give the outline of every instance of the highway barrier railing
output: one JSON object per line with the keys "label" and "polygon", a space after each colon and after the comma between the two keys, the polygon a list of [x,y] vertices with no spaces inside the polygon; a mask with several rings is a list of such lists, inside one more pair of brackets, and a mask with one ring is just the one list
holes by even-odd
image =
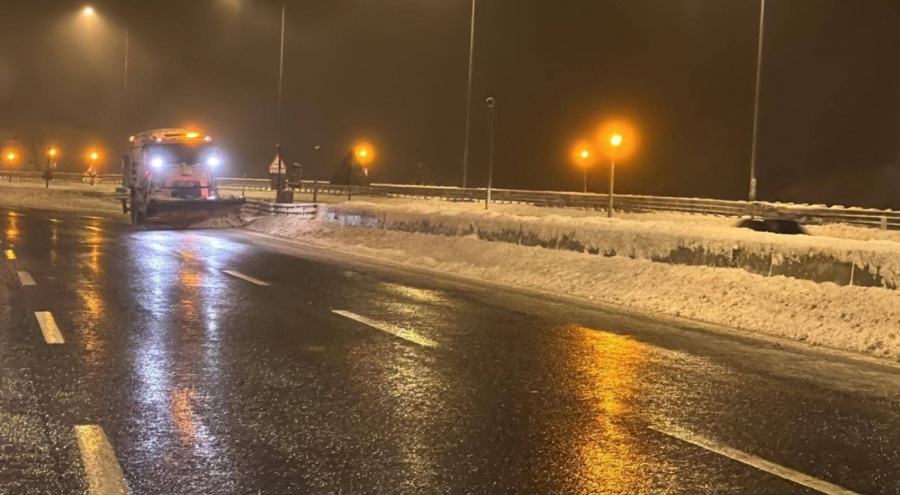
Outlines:
{"label": "highway barrier railing", "polygon": [[[890,230],[900,230],[900,212],[894,211],[852,207],[707,199],[633,195],[615,195],[615,210],[626,212],[676,212],[731,217],[752,216],[793,219],[805,224],[822,224],[837,223]],[[492,201],[496,203],[525,204],[544,207],[575,208],[605,210],[608,204],[608,195],[587,193],[493,189]],[[435,199],[458,202],[485,201],[486,189],[386,184],[374,184],[367,186],[353,186],[353,196],[374,196],[419,199]],[[347,196],[349,187],[320,181],[289,182],[294,190],[312,194]],[[218,186],[224,189],[271,190],[271,179],[233,178],[218,178]],[[42,172],[0,172],[0,180],[12,178],[13,181],[43,180]],[[53,181],[83,182],[82,174],[70,173],[54,173]],[[103,182],[121,182],[121,175],[102,175]]]}
{"label": "highway barrier railing", "polygon": [[252,200],[246,202],[242,209],[243,213],[253,216],[278,215],[292,215],[304,218],[312,219],[316,217],[318,209],[317,204],[303,204],[299,203],[289,204],[282,204],[265,201]]}

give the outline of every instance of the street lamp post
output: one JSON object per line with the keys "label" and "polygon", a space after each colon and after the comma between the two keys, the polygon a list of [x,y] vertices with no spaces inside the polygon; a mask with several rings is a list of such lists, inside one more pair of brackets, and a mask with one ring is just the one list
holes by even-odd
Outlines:
{"label": "street lamp post", "polygon": [[466,111],[466,129],[464,141],[463,173],[462,184],[463,189],[467,187],[468,173],[469,145],[470,130],[471,124],[471,107],[473,84],[474,58],[475,35],[477,3],[477,0],[472,0],[470,31],[470,36],[468,78],[467,100]]}
{"label": "street lamp post", "polygon": [[621,146],[623,139],[621,135],[616,134],[611,137],[610,142],[612,146],[612,152],[610,172],[609,191],[608,218],[612,218],[614,213],[614,197],[615,175],[616,155],[617,149]]}
{"label": "street lamp post", "polygon": [[278,164],[278,175],[276,197],[276,201],[280,201],[282,193],[283,185],[282,173],[283,167],[283,161],[281,151],[282,117],[283,88],[284,70],[285,35],[286,17],[286,0],[283,0],[282,4],[281,23],[280,46],[279,76],[276,133],[276,148]]}
{"label": "street lamp post", "polygon": [[45,188],[49,188],[49,185],[51,178],[52,163],[56,158],[58,154],[58,150],[55,148],[49,148],[47,162],[45,173]]}
{"label": "street lamp post", "polygon": [[348,191],[348,201],[352,201],[353,173],[354,172],[353,167],[354,163],[358,162],[363,170],[367,173],[366,165],[373,161],[375,150],[368,144],[364,144],[362,145],[358,145],[353,151],[351,160],[349,162]]}
{"label": "street lamp post", "polygon": [[10,152],[6,155],[6,159],[8,168],[8,182],[11,183],[12,175],[12,168],[17,157],[16,153]]}
{"label": "street lamp post", "polygon": [[582,163],[581,163],[583,170],[583,193],[587,194],[588,190],[588,170],[590,155],[590,150],[584,149],[579,153]]}
{"label": "street lamp post", "polygon": [[488,110],[490,138],[488,179],[486,193],[485,209],[488,210],[491,200],[493,176],[493,172],[495,144],[495,131],[496,109],[496,99],[490,96],[486,101]]}
{"label": "street lamp post", "polygon": [[90,185],[94,186],[95,182],[95,178],[97,174],[96,169],[96,164],[99,158],[99,153],[93,152],[89,155],[90,161],[89,173],[90,181]]}
{"label": "street lamp post", "polygon": [[752,145],[750,171],[749,201],[752,202],[756,201],[757,193],[757,185],[756,168],[758,137],[758,127],[760,103],[761,81],[761,73],[763,61],[764,34],[765,20],[765,12],[766,0],[761,0],[760,9],[760,17],[758,43],[757,65],[755,94],[754,113]]}
{"label": "street lamp post", "polygon": [[[126,21],[124,29],[124,54],[123,77],[123,96],[121,112],[121,122],[123,129],[127,129],[128,123],[127,112],[129,72],[130,38],[130,27]],[[85,6],[82,11],[82,15],[89,17],[93,17],[97,15],[96,10],[91,6]]]}

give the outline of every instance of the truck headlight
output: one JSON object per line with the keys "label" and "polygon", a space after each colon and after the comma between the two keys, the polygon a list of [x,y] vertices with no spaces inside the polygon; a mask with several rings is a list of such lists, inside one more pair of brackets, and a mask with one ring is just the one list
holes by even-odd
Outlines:
{"label": "truck headlight", "polygon": [[217,157],[211,157],[207,159],[207,164],[211,167],[217,167],[221,164],[221,160]]}
{"label": "truck headlight", "polygon": [[159,157],[156,157],[151,160],[151,163],[152,167],[158,169],[163,167],[164,163],[163,159]]}

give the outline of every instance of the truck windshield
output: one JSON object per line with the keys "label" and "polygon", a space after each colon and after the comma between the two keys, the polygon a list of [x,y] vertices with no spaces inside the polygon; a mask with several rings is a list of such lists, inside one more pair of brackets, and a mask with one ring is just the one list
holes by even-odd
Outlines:
{"label": "truck windshield", "polygon": [[194,165],[205,163],[210,157],[215,155],[215,151],[210,145],[202,144],[188,144],[174,143],[172,144],[160,144],[152,145],[147,153],[151,160],[159,160],[168,165],[182,165],[180,164]]}

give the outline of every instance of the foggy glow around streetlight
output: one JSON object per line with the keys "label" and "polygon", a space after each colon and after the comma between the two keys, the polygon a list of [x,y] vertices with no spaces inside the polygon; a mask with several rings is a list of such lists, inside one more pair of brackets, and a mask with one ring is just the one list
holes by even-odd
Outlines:
{"label": "foggy glow around streetlight", "polygon": [[354,153],[357,159],[361,165],[367,165],[371,163],[374,159],[375,154],[373,146],[368,143],[358,143],[354,148]]}
{"label": "foggy glow around streetlight", "polygon": [[593,147],[589,141],[583,140],[573,145],[570,152],[570,159],[573,164],[584,167],[588,167],[594,164],[595,156]]}
{"label": "foggy glow around streetlight", "polygon": [[58,150],[55,148],[51,148],[48,152],[49,156],[52,157],[56,157],[58,153]]}
{"label": "foggy glow around streetlight", "polygon": [[634,126],[624,119],[610,119],[602,124],[595,135],[596,152],[602,155],[604,159],[609,159],[614,157],[620,160],[633,158],[640,148],[641,137]]}
{"label": "foggy glow around streetlight", "polygon": [[86,16],[93,16],[95,15],[95,11],[93,7],[91,6],[85,6],[83,10],[83,14]]}
{"label": "foggy glow around streetlight", "polygon": [[94,161],[98,160],[99,158],[99,154],[96,152],[92,152],[90,155],[90,159]]}
{"label": "foggy glow around streetlight", "polygon": [[16,159],[16,154],[12,152],[9,152],[6,157],[8,161],[12,162],[13,161]]}

